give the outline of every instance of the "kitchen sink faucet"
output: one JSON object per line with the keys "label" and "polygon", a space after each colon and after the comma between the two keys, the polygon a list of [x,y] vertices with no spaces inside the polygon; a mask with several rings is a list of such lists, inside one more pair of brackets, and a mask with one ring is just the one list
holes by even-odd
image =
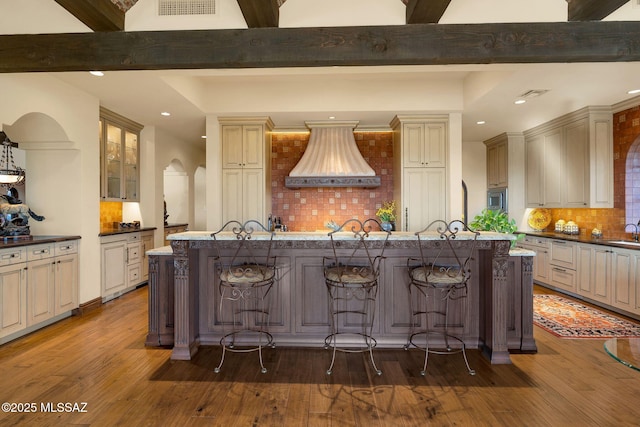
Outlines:
{"label": "kitchen sink faucet", "polygon": [[631,235],[633,240],[636,242],[640,241],[639,240],[638,227],[640,225],[640,221],[636,224],[630,223],[625,225],[625,233],[628,226],[633,226],[635,230]]}

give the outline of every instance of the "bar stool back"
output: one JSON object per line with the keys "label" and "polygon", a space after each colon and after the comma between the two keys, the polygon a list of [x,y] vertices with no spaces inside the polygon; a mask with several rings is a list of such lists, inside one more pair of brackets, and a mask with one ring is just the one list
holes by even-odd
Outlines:
{"label": "bar stool back", "polygon": [[[458,301],[462,320],[466,317],[467,306],[465,300],[468,294],[467,284],[471,274],[470,266],[479,233],[469,230],[464,222],[457,220],[447,223],[442,220],[436,220],[422,230],[415,233],[418,239],[420,258],[408,258],[410,306],[411,310],[411,325],[407,343],[405,347],[406,351],[412,346],[425,351],[424,365],[420,373],[424,376],[426,372],[429,353],[448,355],[462,353],[468,373],[475,376],[475,371],[470,368],[466,354],[465,345],[462,335],[451,332],[450,301]],[[472,245],[457,244],[461,239],[474,241]],[[440,337],[442,341],[430,344],[430,338]],[[455,349],[450,344],[450,340],[457,344]],[[456,328],[463,328],[463,325],[457,323]]]}
{"label": "bar stool back", "polygon": [[[332,348],[332,359],[326,374],[331,375],[335,361],[336,351],[351,352],[361,352],[368,351],[372,365],[378,375],[382,374],[375,364],[372,350],[377,344],[372,335],[375,315],[375,306],[379,281],[380,265],[390,232],[382,230],[380,223],[375,219],[368,219],[363,222],[357,219],[349,219],[338,229],[329,233],[333,252],[331,256],[323,258],[324,275],[328,293],[331,324],[330,334],[325,338],[325,349]],[[361,326],[357,329],[344,327],[339,323],[341,315],[345,323]]]}
{"label": "bar stool back", "polygon": [[[268,332],[269,318],[269,294],[276,280],[276,257],[271,255],[274,233],[267,229],[258,221],[250,220],[243,223],[233,220],[226,223],[219,231],[212,233],[216,255],[219,301],[218,312],[222,327],[222,337],[220,341],[222,355],[218,366],[214,369],[216,373],[220,372],[227,351],[236,352],[258,352],[261,373],[268,372],[263,363],[262,350],[264,346],[275,347],[272,335]],[[221,257],[221,249],[229,240],[236,249],[232,256]],[[267,245],[253,243],[267,240]]]}

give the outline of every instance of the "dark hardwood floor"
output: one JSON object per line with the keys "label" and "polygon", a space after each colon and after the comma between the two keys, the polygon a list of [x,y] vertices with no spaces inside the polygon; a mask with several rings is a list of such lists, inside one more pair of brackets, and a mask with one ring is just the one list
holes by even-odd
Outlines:
{"label": "dark hardwood floor", "polygon": [[[460,358],[431,356],[427,377],[419,376],[422,355],[416,350],[378,350],[375,357],[384,374],[379,377],[373,374],[364,354],[340,354],[332,376],[324,375],[330,359],[330,353],[324,349],[280,348],[265,351],[268,373],[261,375],[255,354],[230,354],[219,375],[213,372],[221,353],[217,347],[203,347],[192,361],[170,361],[170,349],[144,347],[147,325],[147,287],[125,295],[82,317],[73,317],[0,347],[0,401],[23,406],[21,412],[0,412],[0,425],[37,426],[331,426],[637,426],[640,420],[640,373],[615,361],[604,352],[602,339],[561,340],[536,327],[535,336],[539,351],[536,355],[512,354],[513,365],[491,365],[475,350],[468,351],[476,376],[468,375]],[[43,406],[58,409],[57,403],[69,403],[86,412],[43,412]],[[23,412],[30,405],[35,404],[36,412]]]}

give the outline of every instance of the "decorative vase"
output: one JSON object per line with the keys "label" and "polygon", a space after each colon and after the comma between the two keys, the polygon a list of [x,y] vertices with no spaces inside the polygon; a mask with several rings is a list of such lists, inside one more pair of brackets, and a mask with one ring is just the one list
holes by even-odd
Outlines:
{"label": "decorative vase", "polygon": [[383,222],[382,221],[381,226],[384,231],[388,231],[388,232],[392,231],[393,227],[393,224],[389,222]]}

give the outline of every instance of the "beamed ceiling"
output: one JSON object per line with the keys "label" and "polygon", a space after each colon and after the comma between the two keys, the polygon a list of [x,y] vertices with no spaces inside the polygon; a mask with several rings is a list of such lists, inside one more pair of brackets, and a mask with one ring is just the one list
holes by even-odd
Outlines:
{"label": "beamed ceiling", "polygon": [[[479,66],[525,64],[557,65],[591,63],[640,63],[640,21],[602,20],[623,6],[629,0],[567,0],[567,21],[557,22],[439,23],[453,0],[396,0],[406,5],[406,25],[345,26],[335,27],[279,27],[279,10],[284,0],[236,0],[247,25],[245,29],[219,29],[152,31],[125,31],[126,12],[135,4],[136,0],[53,0],[93,31],[78,33],[25,34],[0,35],[0,73],[54,72],[73,85],[79,78],[67,72],[98,70],[107,71],[155,70],[199,70],[220,76],[221,70],[237,70],[246,74],[248,69],[265,69],[264,76],[275,75],[274,70],[283,70],[279,78],[267,77],[280,83],[292,76],[289,70],[317,69],[326,74],[333,67],[355,70],[375,66],[384,73],[384,67],[407,66],[435,66],[441,77],[454,71],[465,73],[464,66],[476,66],[470,72],[478,71]],[[383,84],[392,85],[400,77],[384,75]],[[562,80],[559,69],[546,67],[546,72],[553,73],[557,81]],[[497,127],[495,131],[519,131],[526,128],[515,128],[515,115],[511,120],[514,130]],[[625,67],[624,76],[636,76],[635,68]],[[472,136],[480,138],[495,136],[488,130]],[[580,80],[583,76],[571,69],[571,81]],[[203,124],[205,111],[198,110],[192,116],[199,114],[198,122]],[[575,97],[569,102],[560,102],[572,108],[579,101]],[[106,90],[93,92],[104,102]],[[463,133],[470,134],[469,125],[463,124]],[[512,83],[511,93],[521,87]],[[464,105],[464,114],[471,110],[469,105]],[[544,89],[544,87],[524,87],[523,89]],[[302,71],[295,78],[304,79]],[[487,112],[487,105],[477,106]],[[306,85],[315,84],[309,77]],[[88,82],[82,89],[90,90]],[[605,86],[599,79],[597,86]]]}
{"label": "beamed ceiling", "polygon": [[[138,0],[54,0],[94,31],[123,31],[126,13]],[[287,0],[237,0],[249,28],[266,27],[278,27],[278,9]],[[568,21],[589,21],[600,20],[607,16],[630,0],[566,0],[568,4]],[[452,0],[399,0],[406,5],[406,24],[413,24],[438,23]]]}

